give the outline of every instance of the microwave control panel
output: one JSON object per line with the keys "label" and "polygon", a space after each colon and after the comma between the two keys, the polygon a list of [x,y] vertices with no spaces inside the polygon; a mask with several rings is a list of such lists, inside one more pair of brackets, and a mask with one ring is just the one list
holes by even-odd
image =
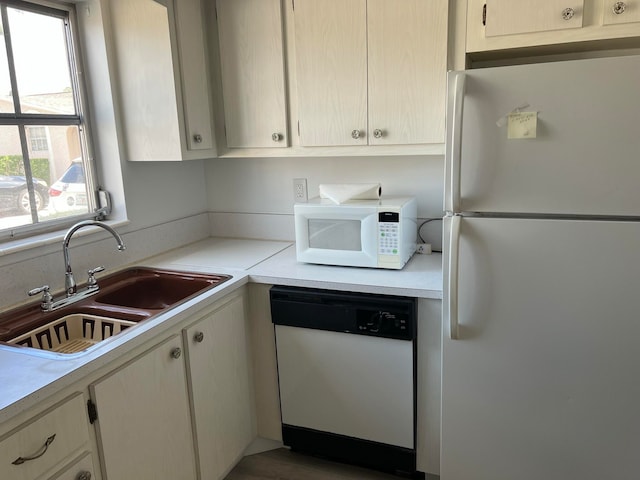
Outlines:
{"label": "microwave control panel", "polygon": [[378,217],[378,254],[383,255],[399,255],[399,241],[400,237],[399,224],[399,212],[379,212]]}

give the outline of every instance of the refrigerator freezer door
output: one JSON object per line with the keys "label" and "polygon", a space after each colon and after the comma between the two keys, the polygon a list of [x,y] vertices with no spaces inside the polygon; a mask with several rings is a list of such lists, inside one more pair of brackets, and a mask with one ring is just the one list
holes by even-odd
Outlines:
{"label": "refrigerator freezer door", "polygon": [[[640,76],[640,55],[470,70],[464,73],[464,103],[455,107],[463,111],[458,145],[448,133],[445,206],[448,211],[578,215],[607,215],[640,216],[640,97],[637,93]],[[457,169],[451,167],[457,148],[461,149],[459,181],[460,199],[458,208],[449,207],[457,201],[446,200],[457,180],[451,177]],[[449,79],[449,113],[453,115],[454,82]],[[510,126],[506,116],[513,111],[528,112],[533,114],[512,117]],[[515,136],[528,134],[528,138],[507,138],[510,127]],[[460,72],[451,72],[450,77],[461,76]],[[450,125],[455,125],[455,119],[449,119]]]}
{"label": "refrigerator freezer door", "polygon": [[[640,293],[640,224],[634,222],[574,221],[486,218],[461,218],[460,223],[458,286],[459,339],[450,339],[446,326],[448,293],[445,288],[443,307],[445,318],[443,352],[441,479],[446,480],[534,480],[601,479],[632,480],[638,479],[640,443],[640,316],[637,299]],[[445,232],[451,231],[451,219],[445,217]]]}

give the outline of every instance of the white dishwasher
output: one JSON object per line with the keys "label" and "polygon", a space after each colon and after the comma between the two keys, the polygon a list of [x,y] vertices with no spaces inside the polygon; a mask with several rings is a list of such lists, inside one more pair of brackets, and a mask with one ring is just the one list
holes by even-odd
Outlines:
{"label": "white dishwasher", "polygon": [[275,329],[283,440],[284,444],[296,450],[412,477],[416,471],[415,439],[416,435],[416,300],[411,298],[277,286],[271,289],[271,312]]}

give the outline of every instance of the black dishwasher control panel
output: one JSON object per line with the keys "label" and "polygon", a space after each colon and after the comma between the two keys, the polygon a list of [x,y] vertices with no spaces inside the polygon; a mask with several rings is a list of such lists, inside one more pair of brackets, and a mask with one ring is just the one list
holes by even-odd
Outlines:
{"label": "black dishwasher control panel", "polygon": [[417,301],[413,298],[370,294],[290,287],[274,286],[270,291],[272,320],[274,324],[313,329],[324,330],[405,340],[415,340],[416,333]]}

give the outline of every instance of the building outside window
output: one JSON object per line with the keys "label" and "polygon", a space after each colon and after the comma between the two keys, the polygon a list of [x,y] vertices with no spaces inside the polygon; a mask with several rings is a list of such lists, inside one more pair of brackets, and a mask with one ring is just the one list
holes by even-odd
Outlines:
{"label": "building outside window", "polygon": [[80,219],[97,217],[95,169],[89,160],[88,127],[83,104],[83,88],[77,75],[79,59],[76,54],[77,41],[73,7],[61,3],[60,8],[19,0],[0,0],[1,29],[0,36],[0,241],[50,230],[63,228]]}

